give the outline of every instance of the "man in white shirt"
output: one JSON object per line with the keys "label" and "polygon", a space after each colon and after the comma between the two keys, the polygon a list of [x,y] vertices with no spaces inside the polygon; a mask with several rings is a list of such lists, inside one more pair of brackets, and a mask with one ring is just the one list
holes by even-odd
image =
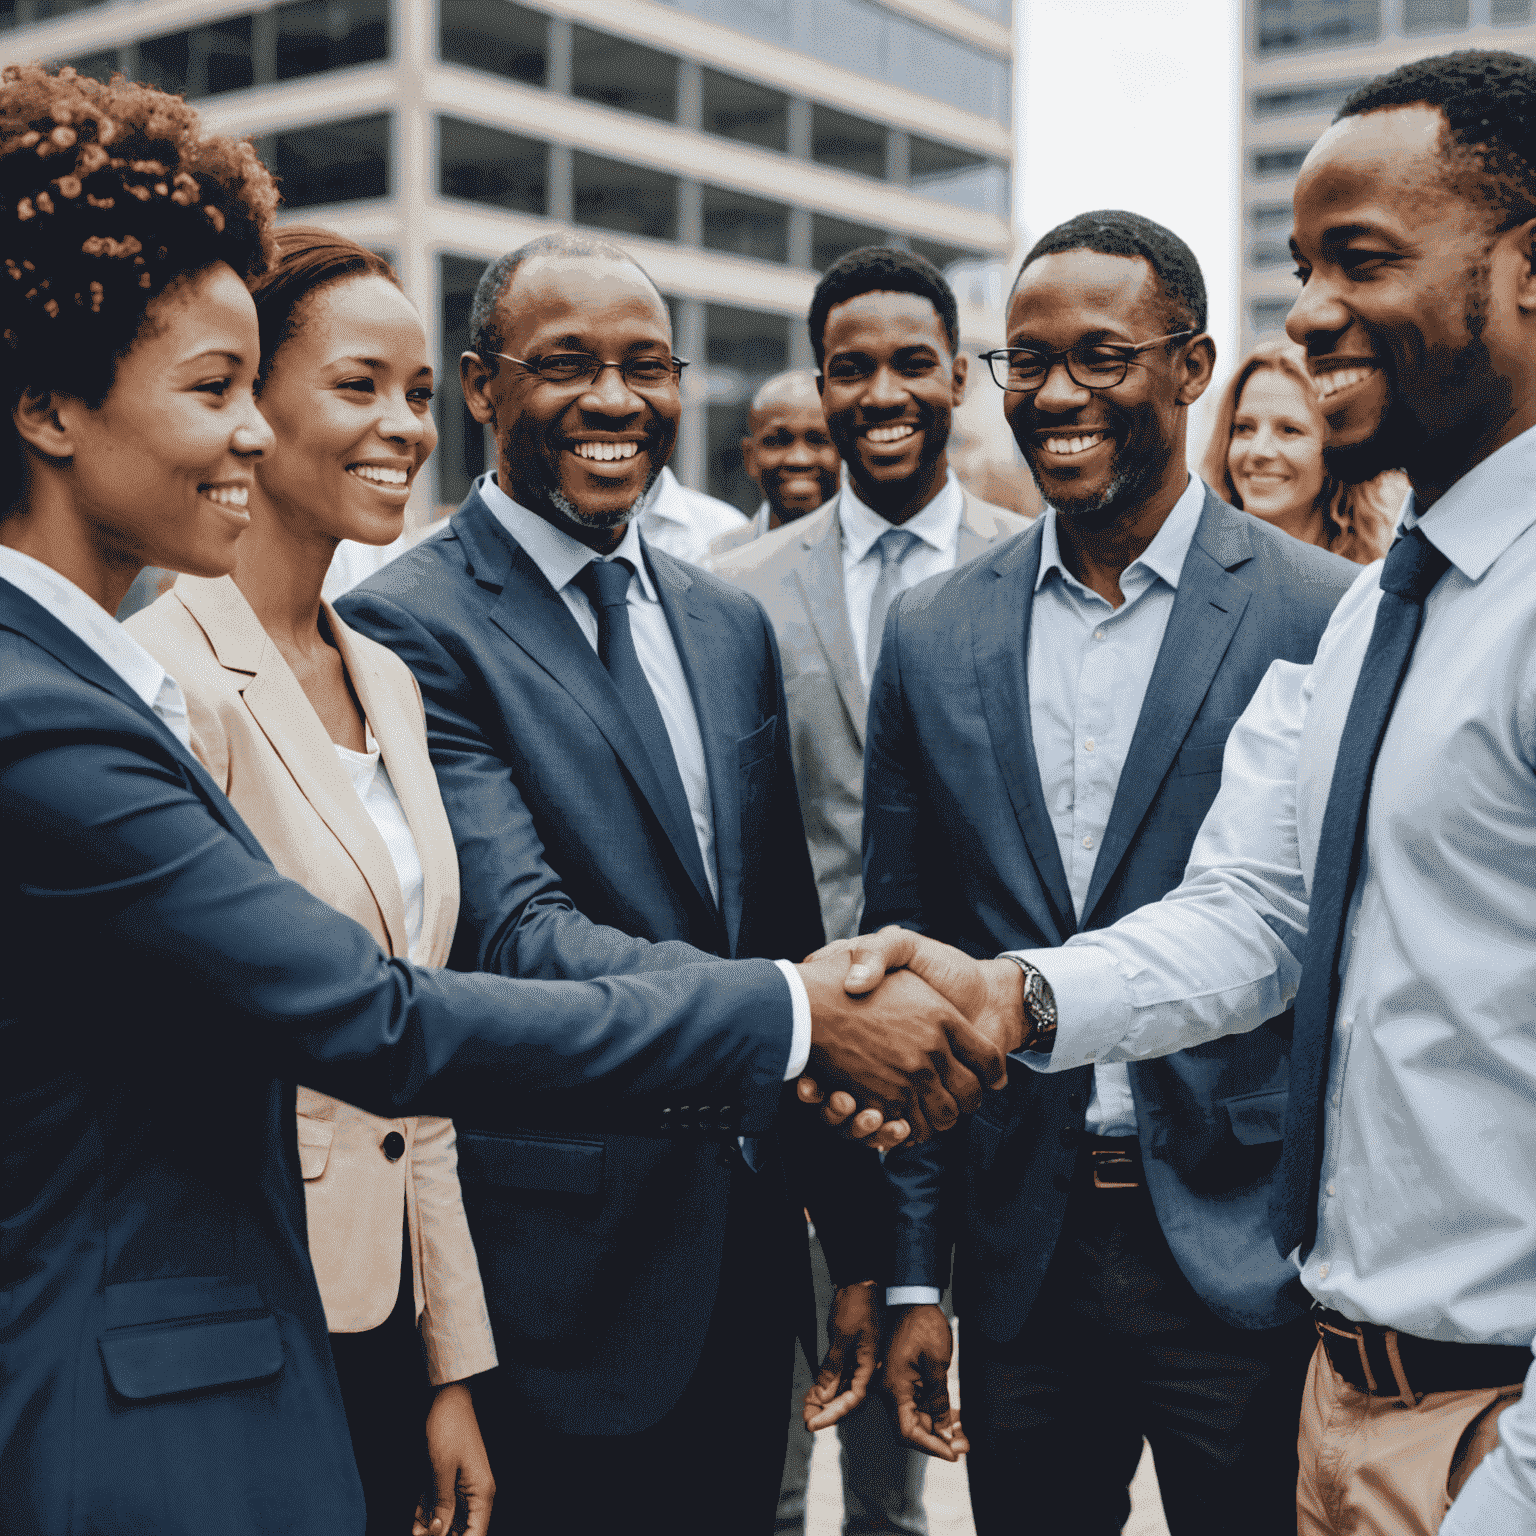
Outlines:
{"label": "man in white shirt", "polygon": [[635,519],[650,546],[687,561],[698,563],[703,561],[717,538],[750,526],[750,522],[739,509],[720,499],[682,485],[669,466],[662,466],[653,493]]}

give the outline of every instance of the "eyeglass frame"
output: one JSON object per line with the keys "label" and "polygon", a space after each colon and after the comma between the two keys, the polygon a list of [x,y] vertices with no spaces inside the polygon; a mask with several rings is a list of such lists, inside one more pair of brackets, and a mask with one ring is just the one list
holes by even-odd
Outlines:
{"label": "eyeglass frame", "polygon": [[[1064,366],[1071,381],[1079,387],[1088,390],[1116,389],[1123,383],[1138,354],[1160,344],[1184,337],[1193,337],[1204,333],[1194,328],[1187,328],[1137,344],[1106,342],[1088,343],[1117,352],[1122,364],[1122,372],[1112,383],[1089,384],[1078,378],[1071,366],[1071,353],[1085,344],[1081,341],[1066,349],[1046,353],[1030,348],[999,348],[977,354],[980,360],[987,361],[993,381],[1006,393],[1036,394],[1045,387],[1058,362]],[[1021,388],[1013,386],[997,378],[994,359],[1008,357],[1010,353],[1034,351],[1036,356],[1045,356],[1045,370],[1038,384]]]}
{"label": "eyeglass frame", "polygon": [[[624,373],[625,361],[600,359],[597,354],[570,352],[549,354],[550,357],[567,356],[584,356],[593,358],[598,365],[589,377],[561,382],[545,379],[538,373],[538,361],[548,361],[547,357],[533,362],[498,352],[486,354],[475,353],[483,358],[489,356],[516,363],[541,382],[558,387],[569,387],[579,384],[584,389],[593,386],[606,368],[617,368],[626,386],[632,388],[637,387]],[[690,360],[679,358],[669,352],[667,360],[671,363],[671,386],[679,386],[683,369],[690,365]],[[631,359],[637,361],[653,359],[659,361],[655,354],[643,354],[641,358]],[[664,382],[657,381],[657,387]]]}

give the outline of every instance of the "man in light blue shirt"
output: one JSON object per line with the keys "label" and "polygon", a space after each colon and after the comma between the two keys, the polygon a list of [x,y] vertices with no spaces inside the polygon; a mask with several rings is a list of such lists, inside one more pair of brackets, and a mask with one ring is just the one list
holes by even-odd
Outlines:
{"label": "man in light blue shirt", "polygon": [[[865,929],[896,922],[978,953],[1051,944],[1105,924],[1174,886],[1217,786],[1223,739],[1275,659],[1306,663],[1356,568],[1224,504],[1186,469],[1187,412],[1210,380],[1214,357],[1199,266],[1183,240],[1136,214],[1103,210],[1068,221],[1030,250],[1009,301],[1007,348],[988,356],[1012,430],[1049,505],[1036,526],[945,580],[918,585],[891,605],[870,700],[864,831]],[[1151,1441],[1170,1527],[1181,1536],[1228,1531],[1238,1501],[1250,1532],[1290,1536],[1296,1414],[1312,1336],[1299,1286],[1269,1235],[1266,1213],[1278,1152],[1288,1044],[1281,1024],[1189,1057],[1016,1079],[941,1147],[898,1148],[886,1161],[899,1201],[890,1304],[905,1307],[886,1356],[910,1440],[951,1460],[959,1448],[917,1425],[914,1386],[942,1380],[951,1340],[936,1303],[955,1234],[971,1500],[979,1536],[1037,1529],[1109,1536],[1123,1528],[1144,1436]],[[1051,1470],[1020,1499],[1018,1468],[1038,1462]]]}

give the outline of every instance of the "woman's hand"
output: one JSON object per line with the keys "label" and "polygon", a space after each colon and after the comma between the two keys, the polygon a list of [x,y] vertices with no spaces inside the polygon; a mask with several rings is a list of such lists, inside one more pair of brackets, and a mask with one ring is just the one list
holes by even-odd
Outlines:
{"label": "woman's hand", "polygon": [[435,1489],[435,1506],[429,1513],[424,1502],[416,1509],[411,1536],[449,1536],[450,1531],[469,1536],[486,1536],[495,1492],[495,1486],[467,1383],[460,1381],[439,1388],[426,1418],[426,1436]]}

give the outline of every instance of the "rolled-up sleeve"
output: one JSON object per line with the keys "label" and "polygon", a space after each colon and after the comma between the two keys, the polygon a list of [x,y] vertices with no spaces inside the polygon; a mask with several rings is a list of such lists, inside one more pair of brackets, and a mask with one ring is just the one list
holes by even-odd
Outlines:
{"label": "rolled-up sleeve", "polygon": [[1440,1526],[1440,1536],[1536,1536],[1536,1362],[1526,1376],[1524,1396],[1499,1417],[1499,1444],[1472,1473]]}

